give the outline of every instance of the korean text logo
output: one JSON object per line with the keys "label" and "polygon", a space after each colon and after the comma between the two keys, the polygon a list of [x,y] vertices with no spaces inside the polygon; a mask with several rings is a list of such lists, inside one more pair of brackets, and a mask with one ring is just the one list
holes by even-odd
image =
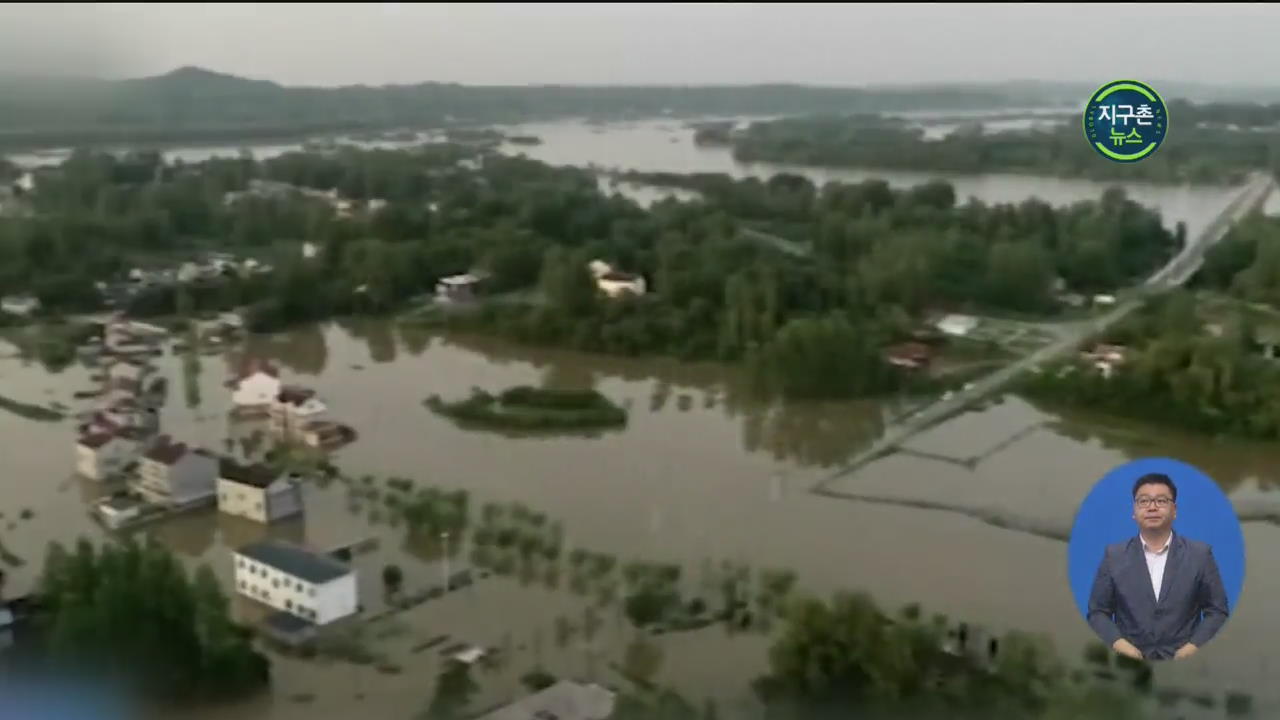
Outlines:
{"label": "korean text logo", "polygon": [[1154,89],[1142,82],[1131,80],[1118,80],[1104,85],[1092,95],[1084,111],[1083,124],[1086,138],[1095,151],[1114,162],[1136,162],[1150,156],[1164,141],[1168,127],[1167,107]]}

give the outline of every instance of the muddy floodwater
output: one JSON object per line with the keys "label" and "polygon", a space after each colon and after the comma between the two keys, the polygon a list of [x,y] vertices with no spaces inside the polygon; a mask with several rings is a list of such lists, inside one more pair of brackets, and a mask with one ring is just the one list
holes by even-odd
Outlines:
{"label": "muddy floodwater", "polygon": [[[190,564],[208,563],[230,587],[230,549],[269,535],[329,548],[372,538],[377,547],[356,558],[362,602],[371,616],[385,610],[379,570],[390,561],[402,566],[409,590],[439,584],[446,573],[444,542],[410,537],[367,492],[362,477],[408,477],[419,486],[469,490],[472,504],[518,501],[563,523],[567,545],[631,559],[682,564],[685,590],[696,593],[723,561],[794,570],[804,592],[867,590],[886,608],[915,601],[956,621],[1048,633],[1065,659],[1075,663],[1092,635],[1075,608],[1066,579],[1065,534],[1088,487],[1112,467],[1135,457],[1173,456],[1197,465],[1217,479],[1240,509],[1264,518],[1279,498],[1280,447],[1221,441],[1106,418],[1056,412],[1010,396],[913,438],[902,451],[835,478],[842,463],[879,436],[901,409],[893,402],[778,403],[750,398],[735,369],[532,349],[484,338],[434,336],[384,320],[319,324],[252,340],[224,355],[205,355],[189,389],[181,359],[168,354],[156,362],[171,382],[163,428],[180,440],[221,451],[261,429],[227,422],[229,370],[243,351],[279,362],[285,380],[317,388],[336,418],[354,427],[360,438],[333,457],[352,481],[304,487],[305,517],[269,528],[204,510],[137,531],[164,542]],[[181,717],[287,720],[320,717],[410,718],[426,706],[442,659],[434,638],[501,649],[506,662],[481,674],[480,709],[520,694],[519,676],[531,669],[613,683],[624,673],[674,687],[696,702],[714,698],[723,718],[758,715],[746,682],[766,668],[767,633],[730,633],[722,627],[642,637],[628,627],[615,603],[600,604],[543,580],[493,576],[368,626],[368,640],[391,668],[273,657],[274,680],[267,697]],[[11,594],[32,588],[48,541],[106,537],[87,512],[102,487],[73,477],[73,423],[34,421],[0,410],[0,540],[23,564],[4,566]],[[727,149],[694,146],[690,127],[672,119],[597,126],[569,120],[503,129],[541,137],[542,145],[502,147],[549,163],[621,170],[728,173],[742,177],[795,171],[817,182],[880,177],[901,188],[938,174],[737,163]],[[1260,717],[1280,710],[1272,607],[1280,603],[1280,527],[1258,520],[1244,524],[1249,565],[1240,604],[1220,635],[1191,661],[1157,669],[1157,684],[1210,692],[1253,692]],[[427,395],[463,396],[474,386],[495,389],[522,383],[596,389],[631,410],[627,428],[590,437],[527,437],[461,429],[422,406]],[[89,369],[76,365],[53,374],[0,342],[0,394],[25,403],[82,406],[71,393],[90,387]],[[1034,196],[1058,206],[1098,197],[1106,185],[1080,180],[991,174],[951,177],[959,197],[1013,203]],[[1226,205],[1233,189],[1126,184],[1130,196],[1196,233]],[[165,156],[190,161],[240,152],[239,146],[167,149]],[[650,202],[669,192],[602,180],[602,186]],[[301,147],[278,143],[246,147],[259,159]],[[448,547],[452,570],[467,565],[468,547]],[[261,609],[237,600],[235,610],[249,620]],[[49,160],[33,156],[13,159],[32,166]]]}
{"label": "muddy floodwater", "polygon": [[[1063,655],[1074,660],[1092,635],[1074,608],[1066,580],[1066,545],[1052,536],[1069,528],[1076,505],[1097,478],[1127,459],[1156,455],[1181,457],[1213,474],[1238,503],[1267,506],[1275,502],[1280,452],[1274,446],[1220,442],[1102,418],[1065,415],[1009,397],[918,436],[905,449],[833,482],[829,496],[809,491],[883,430],[892,402],[782,403],[751,399],[735,369],[532,349],[483,338],[434,336],[381,319],[319,325],[249,341],[226,356],[202,356],[198,404],[191,407],[180,360],[170,354],[156,361],[172,383],[163,423],[175,437],[219,450],[246,430],[227,421],[231,360],[242,351],[279,362],[285,380],[317,388],[335,416],[355,427],[361,437],[333,457],[346,475],[407,476],[422,486],[468,489],[474,503],[519,501],[564,523],[567,544],[630,559],[681,563],[690,586],[723,560],[794,570],[806,592],[865,589],[887,606],[920,601],[927,609],[999,630],[1016,628],[1049,633]],[[218,718],[304,718],[323,706],[326,716],[362,712],[372,717],[407,717],[424,707],[441,661],[439,649],[415,650],[437,634],[470,644],[506,648],[507,663],[484,674],[482,701],[498,702],[519,692],[519,676],[538,665],[558,674],[614,681],[629,661],[655,680],[744,713],[754,709],[746,681],[766,668],[766,633],[729,634],[722,626],[637,640],[615,605],[600,608],[591,639],[582,630],[591,601],[545,583],[493,576],[370,626],[377,648],[399,673],[339,662],[277,658],[271,696],[211,713]],[[229,549],[270,534],[326,548],[375,537],[379,547],[357,558],[362,601],[370,614],[382,610],[380,568],[389,561],[404,567],[407,587],[434,585],[444,574],[440,542],[413,540],[340,482],[305,487],[306,517],[269,529],[209,509],[137,531],[158,538],[191,563],[208,562],[230,586]],[[101,487],[72,477],[72,422],[41,423],[0,411],[0,454],[5,460],[0,538],[26,564],[8,568],[11,593],[31,588],[47,541],[105,534],[86,514]],[[1245,523],[1249,570],[1239,609],[1212,645],[1186,664],[1159,668],[1157,682],[1204,690],[1243,689],[1270,699],[1271,644],[1256,641],[1277,631],[1269,609],[1280,597],[1280,529],[1263,521]],[[458,396],[475,386],[493,389],[520,383],[596,388],[631,410],[627,428],[593,437],[516,437],[459,428],[421,406],[427,395]],[[77,404],[70,394],[89,385],[88,370],[77,365],[55,374],[12,355],[0,347],[0,392],[23,402]],[[465,549],[453,548],[454,569],[466,565]],[[992,516],[1044,532],[1002,527]],[[568,638],[558,631],[566,622],[579,630]],[[252,604],[237,601],[237,610],[252,616]],[[982,459],[961,465],[948,457]]]}

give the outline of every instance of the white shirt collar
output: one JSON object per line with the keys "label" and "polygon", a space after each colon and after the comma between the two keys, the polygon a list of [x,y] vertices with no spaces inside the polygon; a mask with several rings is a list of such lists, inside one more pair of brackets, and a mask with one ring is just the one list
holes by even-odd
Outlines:
{"label": "white shirt collar", "polygon": [[1147,545],[1145,539],[1144,540],[1140,534],[1139,539],[1144,551],[1145,552],[1157,555],[1162,554],[1170,547],[1173,539],[1173,533],[1171,530],[1169,536],[1164,545],[1158,550],[1150,550]]}

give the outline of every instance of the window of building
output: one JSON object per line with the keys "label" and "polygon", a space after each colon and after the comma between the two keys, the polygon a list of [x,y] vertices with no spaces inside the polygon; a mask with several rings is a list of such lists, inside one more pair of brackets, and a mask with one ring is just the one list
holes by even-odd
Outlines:
{"label": "window of building", "polygon": [[245,582],[243,579],[239,581],[238,586],[241,591],[244,591],[247,585],[246,580]]}
{"label": "window of building", "polygon": [[293,609],[293,603],[290,599],[286,599],[284,604],[286,609],[291,610]]}
{"label": "window of building", "polygon": [[313,587],[309,589],[308,593],[310,597],[315,597],[316,595],[316,589]]}
{"label": "window of building", "polygon": [[271,582],[272,587],[275,589],[279,589],[279,580],[274,578]]}

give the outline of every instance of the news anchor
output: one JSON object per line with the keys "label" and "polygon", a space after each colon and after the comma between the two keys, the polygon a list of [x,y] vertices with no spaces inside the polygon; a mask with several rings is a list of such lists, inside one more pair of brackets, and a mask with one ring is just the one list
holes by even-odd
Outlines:
{"label": "news anchor", "polygon": [[1220,630],[1228,616],[1227,596],[1210,545],[1173,533],[1172,524],[1177,515],[1177,487],[1164,473],[1151,473],[1138,478],[1133,487],[1133,517],[1140,531],[1136,537],[1107,546],[1092,586],[1088,606],[1088,622],[1105,643],[1124,656],[1148,660],[1181,659],[1191,656]]}

